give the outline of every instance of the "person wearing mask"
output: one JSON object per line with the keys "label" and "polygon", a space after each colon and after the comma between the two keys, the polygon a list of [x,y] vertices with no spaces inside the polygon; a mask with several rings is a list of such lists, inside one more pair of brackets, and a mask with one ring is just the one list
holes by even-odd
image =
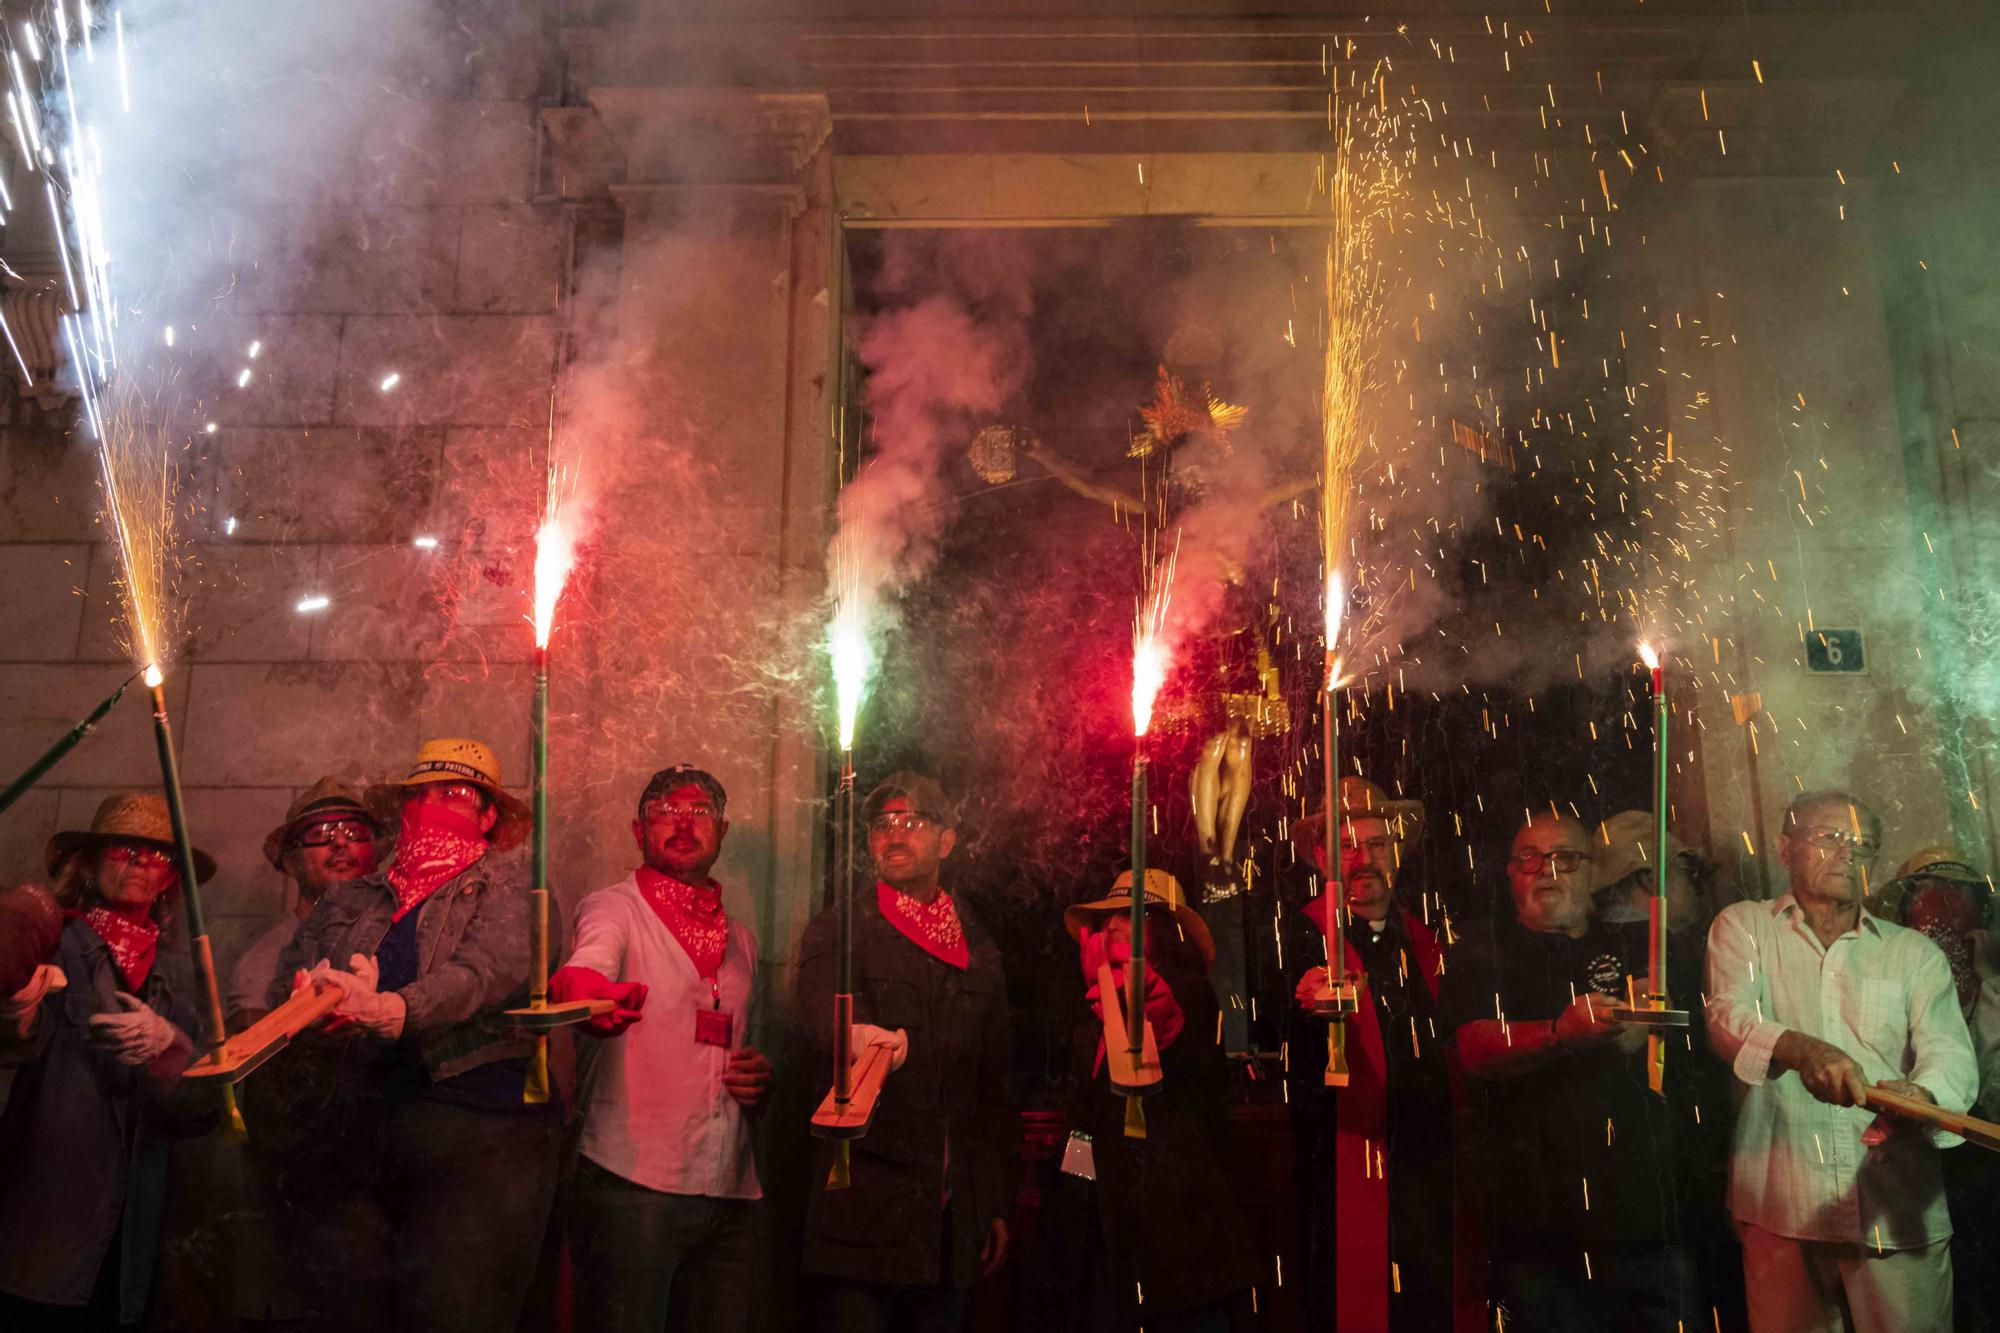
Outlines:
{"label": "person wearing mask", "polygon": [[527,808],[503,788],[498,760],[482,742],[444,738],[425,742],[400,784],[400,827],[394,858],[386,868],[327,890],[283,951],[271,1003],[282,1001],[285,985],[331,984],[343,991],[325,1039],[344,1042],[321,1135],[298,1148],[298,1204],[313,1326],[353,1333],[389,1329],[482,1330],[511,1327],[519,1313],[546,1227],[558,1167],[559,1107],[525,1096],[532,1040],[505,1023],[504,1011],[528,1002],[530,892],[525,857],[514,851],[530,826]]}
{"label": "person wearing mask", "polygon": [[[183,1085],[180,1075],[196,1057],[197,984],[189,954],[162,939],[181,891],[172,824],[163,796],[130,792],[104,799],[87,829],[58,832],[49,842],[45,860],[65,916],[56,963],[65,987],[44,986],[35,1004],[11,1014],[8,1055],[24,1061],[0,1119],[0,1328],[51,1330],[138,1327],[145,1318],[153,1287],[169,1181],[171,1140],[197,1135],[213,1125],[214,1096]],[[192,854],[199,881],[215,871],[214,860],[197,848]]]}

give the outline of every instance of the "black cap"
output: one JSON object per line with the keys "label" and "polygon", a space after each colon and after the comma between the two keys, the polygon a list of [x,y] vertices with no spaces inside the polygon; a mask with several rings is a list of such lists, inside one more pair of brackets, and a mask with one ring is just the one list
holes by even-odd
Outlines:
{"label": "black cap", "polygon": [[687,785],[698,786],[711,797],[719,815],[726,811],[726,792],[719,780],[705,770],[690,765],[682,764],[662,769],[652,776],[639,798],[638,813],[643,819],[645,807],[659,797]]}
{"label": "black cap", "polygon": [[898,771],[883,779],[865,798],[862,809],[863,821],[871,821],[889,799],[900,797],[908,801],[914,811],[946,827],[956,826],[956,810],[946,798],[939,783],[930,777],[907,771]]}

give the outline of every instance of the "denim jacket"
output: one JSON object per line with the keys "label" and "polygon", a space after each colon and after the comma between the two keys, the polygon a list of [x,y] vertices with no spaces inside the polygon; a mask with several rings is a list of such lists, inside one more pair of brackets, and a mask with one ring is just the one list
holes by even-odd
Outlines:
{"label": "denim jacket", "polygon": [[[515,1035],[500,1016],[504,1009],[525,1006],[528,992],[530,896],[525,850],[490,853],[436,889],[424,906],[417,927],[419,953],[418,978],[398,991],[407,1005],[403,1041],[414,1042],[432,1080],[443,1080],[496,1060],[527,1055],[533,1050],[532,1039]],[[392,924],[397,904],[384,870],[327,890],[281,954],[270,1001],[275,1005],[290,991],[294,972],[324,959],[343,970],[354,953],[373,957]],[[552,911],[550,957],[562,956]]]}

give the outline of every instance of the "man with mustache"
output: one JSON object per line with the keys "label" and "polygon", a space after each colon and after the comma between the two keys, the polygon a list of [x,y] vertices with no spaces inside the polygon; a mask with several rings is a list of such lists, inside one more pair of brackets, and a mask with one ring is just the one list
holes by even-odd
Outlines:
{"label": "man with mustache", "polygon": [[1751,1327],[1758,1333],[1828,1330],[1937,1331],[1952,1327],[1951,1221],[1942,1183],[1939,1150],[1959,1140],[1909,1123],[1886,1123],[1862,1105],[1870,1084],[1962,1112],[1977,1094],[1977,1064],[1947,958],[1925,934],[1875,917],[1864,906],[1868,867],[1880,848],[1880,824],[1875,812],[1845,791],[1800,794],[1786,809],[1779,852],[1790,886],[1776,901],[1733,903],[1710,927],[1708,962],[1708,1038],[1740,1082],[1728,1198],[1742,1240]]}
{"label": "man with mustache", "polygon": [[1692,1269],[1677,1235],[1672,1111],[1649,1087],[1644,1062],[1646,1029],[1610,1019],[1608,1007],[1625,1003],[1625,978],[1632,973],[1615,933],[1590,919],[1595,882],[1592,837],[1581,822],[1554,814],[1534,816],[1517,831],[1506,863],[1515,919],[1469,929],[1455,948],[1440,991],[1441,1025],[1453,1033],[1475,1115],[1475,1152],[1488,1210],[1489,1298],[1504,1311],[1506,1326],[1546,1331],[1622,1329],[1673,1333],[1707,1319],[1692,1300]]}
{"label": "man with mustache", "polygon": [[[868,1134],[851,1142],[851,1186],[829,1191],[832,1142],[818,1140],[801,1269],[822,1279],[816,1294],[820,1328],[830,1333],[959,1328],[973,1282],[999,1268],[1007,1253],[1019,1124],[1010,1090],[1012,1059],[1005,981],[994,942],[941,885],[939,871],[956,844],[953,813],[935,779],[899,771],[872,790],[861,809],[879,879],[872,890],[857,889],[852,928],[854,1051],[887,1041],[895,1054]],[[811,921],[801,941],[797,1004],[817,1056],[815,1088],[831,1086],[833,996],[838,968],[836,912],[830,908]]]}
{"label": "man with mustache", "polygon": [[[1453,1098],[1449,1048],[1437,1023],[1436,992],[1444,962],[1429,926],[1396,900],[1405,839],[1421,825],[1422,807],[1416,801],[1392,800],[1376,784],[1352,775],[1340,780],[1336,813],[1347,918],[1342,943],[1347,975],[1358,981],[1361,1008],[1344,1023],[1351,1081],[1341,1089],[1324,1085],[1329,1020],[1312,1013],[1313,1000],[1325,985],[1332,912],[1325,892],[1305,904],[1286,943],[1285,964],[1299,979],[1287,1031],[1296,1158],[1302,1173],[1303,1267],[1309,1328],[1447,1333],[1453,1322],[1454,1265],[1452,1141]],[[1325,873],[1324,809],[1294,826],[1293,841]]]}
{"label": "man with mustache", "polygon": [[752,1209],[762,1192],[751,1148],[751,1117],[762,1109],[771,1082],[770,1062],[745,1042],[755,980],[756,946],[750,929],[726,914],[712,870],[728,830],[725,788],[712,774],[687,764],[656,772],[641,794],[632,830],[643,862],[630,876],[585,898],[578,912],[575,951],[549,982],[551,1000],[606,999],[616,1006],[585,1029],[615,1042],[586,1043],[579,1055],[583,1123],[565,1221],[575,1276],[574,1326],[611,1333],[656,1333],[663,1328],[732,1331],[748,1327],[752,1284]]}

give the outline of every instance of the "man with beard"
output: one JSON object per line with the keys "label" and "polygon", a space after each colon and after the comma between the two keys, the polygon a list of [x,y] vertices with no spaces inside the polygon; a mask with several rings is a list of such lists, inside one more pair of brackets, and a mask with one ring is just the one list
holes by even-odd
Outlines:
{"label": "man with beard", "polygon": [[[851,1185],[828,1189],[834,1145],[818,1141],[801,1269],[818,1277],[818,1325],[829,1333],[958,1329],[973,1282],[997,1270],[1006,1257],[1019,1131],[1010,1085],[1012,1061],[1005,982],[997,950],[987,934],[940,885],[940,868],[955,846],[954,815],[934,779],[902,771],[879,783],[862,805],[869,849],[880,877],[872,892],[857,892],[852,924],[853,1050],[886,1041],[895,1052],[868,1134],[851,1142]],[[838,924],[831,908],[811,921],[801,941],[797,999],[817,1055],[815,1087],[830,1087]]]}
{"label": "man with beard", "polygon": [[[1359,981],[1360,1010],[1345,1021],[1350,1081],[1342,1088],[1324,1086],[1329,1019],[1313,1015],[1311,1004],[1326,980],[1332,903],[1325,892],[1304,905],[1286,942],[1285,964],[1299,979],[1287,1024],[1296,1160],[1302,1174],[1302,1266],[1308,1318],[1312,1329],[1445,1333],[1453,1324],[1454,1262],[1452,1135],[1453,1098],[1450,1053],[1435,1018],[1441,954],[1433,932],[1395,898],[1405,840],[1421,825],[1422,809],[1416,801],[1392,800],[1372,781],[1346,776],[1338,786],[1339,853],[1347,913],[1343,944],[1346,973]],[[1325,872],[1325,809],[1294,826],[1294,842]]]}
{"label": "man with beard", "polygon": [[756,944],[747,925],[729,920],[712,870],[727,834],[726,793],[720,781],[703,769],[683,764],[656,772],[641,795],[633,830],[643,863],[626,878],[585,898],[578,912],[575,951],[549,983],[552,1000],[607,999],[616,1006],[585,1029],[610,1041],[588,1045],[579,1056],[583,1126],[567,1210],[569,1251],[575,1270],[575,1324],[600,1333],[656,1333],[663,1328],[738,1331],[748,1326],[752,1283],[752,1207],[762,1193],[751,1149],[749,1116],[761,1109],[770,1083],[770,1063],[745,1041],[755,976]]}
{"label": "man with beard", "polygon": [[1877,918],[1862,905],[1868,866],[1880,848],[1879,819],[1847,792],[1802,793],[1787,806],[1779,848],[1790,886],[1778,900],[1733,903],[1711,927],[1708,958],[1708,1028],[1711,1044],[1741,1082],[1728,1197],[1743,1245],[1751,1325],[1755,1333],[1850,1329],[1941,1333],[1952,1326],[1951,1224],[1938,1152],[1958,1139],[1907,1122],[1887,1124],[1862,1104],[1871,1084],[1958,1112],[1969,1108],[1977,1092],[1976,1060],[1946,957],[1925,934]]}
{"label": "man with beard", "polygon": [[1476,1156],[1488,1206],[1489,1292],[1510,1326],[1555,1333],[1616,1328],[1672,1333],[1698,1323],[1690,1296],[1690,1266],[1677,1235],[1671,1110],[1648,1086],[1644,1064],[1645,1028],[1610,1020],[1607,1007],[1624,1003],[1627,968],[1614,933],[1590,920],[1594,879],[1591,835],[1573,819],[1536,815],[1516,832],[1507,865],[1515,919],[1469,932],[1454,952],[1440,992],[1441,1019],[1456,1041],[1477,1123]]}

